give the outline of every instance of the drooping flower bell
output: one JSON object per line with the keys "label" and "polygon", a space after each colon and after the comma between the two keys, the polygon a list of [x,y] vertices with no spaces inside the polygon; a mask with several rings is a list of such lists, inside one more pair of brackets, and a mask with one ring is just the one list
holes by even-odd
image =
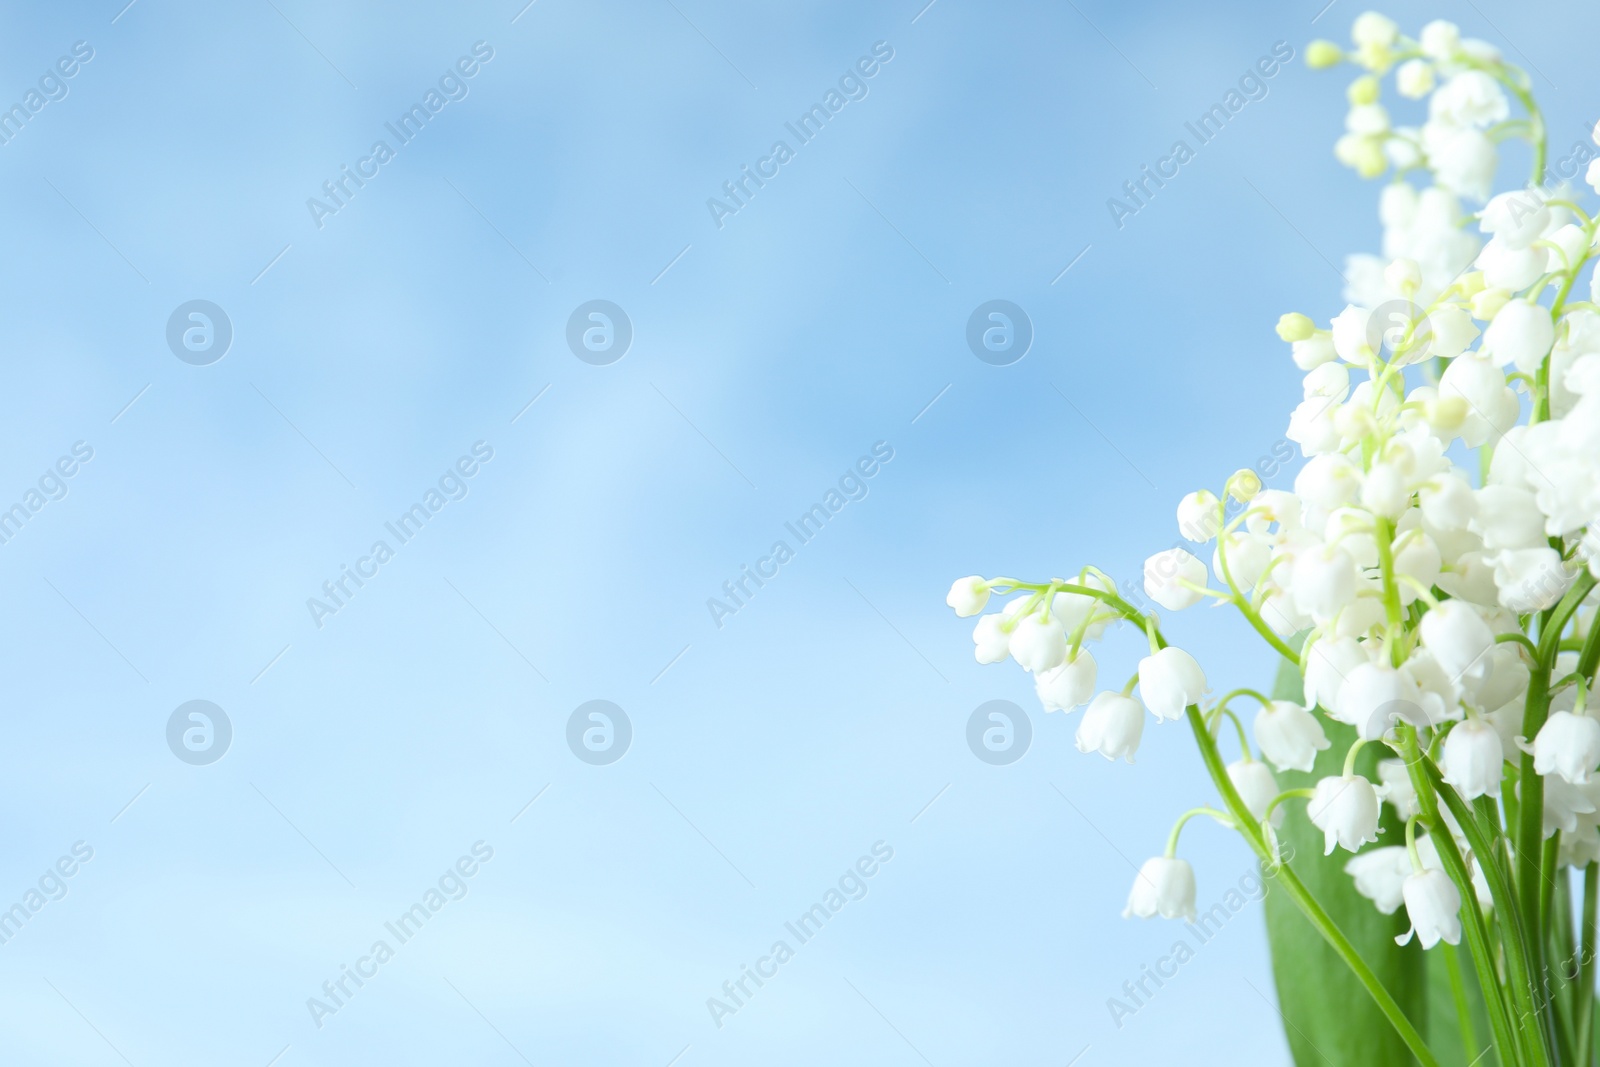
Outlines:
{"label": "drooping flower bell", "polygon": [[1531,747],[1523,745],[1534,757],[1534,770],[1541,775],[1555,774],[1572,785],[1586,785],[1600,762],[1600,722],[1585,715],[1564,711],[1552,713],[1539,731]]}
{"label": "drooping flower bell", "polygon": [[1255,738],[1265,758],[1282,770],[1311,771],[1317,752],[1329,748],[1330,744],[1320,723],[1308,710],[1290,701],[1276,700],[1261,708],[1254,721]]}
{"label": "drooping flower bell", "polygon": [[1355,853],[1365,843],[1378,840],[1379,802],[1373,786],[1365,777],[1355,774],[1322,778],[1316,785],[1306,811],[1313,824],[1325,834],[1325,855],[1333,852],[1336,846]]}
{"label": "drooping flower bell", "polygon": [[1195,917],[1196,884],[1193,869],[1187,861],[1178,858],[1156,857],[1145,861],[1135,878],[1123,917],[1151,918],[1158,915],[1164,918],[1183,918],[1192,921]]}
{"label": "drooping flower bell", "polygon": [[1475,718],[1457,724],[1445,739],[1440,764],[1444,780],[1459,791],[1464,799],[1471,800],[1481,796],[1499,797],[1503,773],[1504,753],[1499,735],[1491,723]]}
{"label": "drooping flower bell", "polygon": [[954,610],[958,617],[969,617],[982,611],[989,599],[990,591],[988,583],[979,576],[974,575],[959,579],[953,583],[945,601]]}
{"label": "drooping flower bell", "polygon": [[1141,740],[1145,711],[1137,701],[1114,692],[1099,693],[1090,703],[1076,733],[1076,744],[1080,752],[1098,752],[1110,761],[1122,758],[1131,763]]}
{"label": "drooping flower bell", "polygon": [[1425,869],[1407,876],[1402,886],[1402,895],[1412,926],[1406,933],[1396,938],[1397,944],[1406,945],[1415,934],[1424,949],[1429,949],[1441,941],[1453,946],[1459,944],[1461,933],[1459,913],[1461,902],[1459,891],[1444,870]]}
{"label": "drooping flower bell", "polygon": [[[1264,762],[1253,760],[1240,760],[1229,764],[1226,769],[1232,783],[1249,811],[1259,821],[1265,817],[1267,808],[1279,793],[1279,787],[1274,775]],[[1271,825],[1275,828],[1281,826],[1285,816],[1285,809],[1281,805],[1272,812]]]}
{"label": "drooping flower bell", "polygon": [[1141,659],[1138,670],[1140,692],[1146,705],[1158,720],[1168,720],[1182,717],[1187,706],[1199,703],[1207,688],[1205,676],[1199,664],[1188,652],[1170,646]]}
{"label": "drooping flower bell", "polygon": [[1054,668],[1035,674],[1035,690],[1046,712],[1060,710],[1069,712],[1090,702],[1093,696],[1097,673],[1097,662],[1086,648],[1080,648],[1075,657]]}

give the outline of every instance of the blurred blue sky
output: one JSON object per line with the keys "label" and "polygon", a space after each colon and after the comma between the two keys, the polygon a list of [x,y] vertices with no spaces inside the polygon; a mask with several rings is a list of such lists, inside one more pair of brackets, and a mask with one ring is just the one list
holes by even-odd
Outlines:
{"label": "blurred blue sky", "polygon": [[[1211,796],[1183,730],[1151,727],[1133,769],[1074,751],[1075,720],[1041,714],[1020,670],[974,664],[968,630],[941,603],[951,578],[972,572],[1044,577],[1094,562],[1121,578],[1173,541],[1177,498],[1273,452],[1299,381],[1271,326],[1281,311],[1337,312],[1343,254],[1376,249],[1375,191],[1332,161],[1347,75],[1307,72],[1298,56],[1312,36],[1345,36],[1358,6],[1249,3],[817,3],[780,8],[698,0],[417,5],[76,1],[0,11],[0,104],[23,99],[81,41],[93,52],[0,150],[9,221],[0,268],[0,509],[18,501],[79,441],[93,454],[0,550],[7,746],[0,786],[0,908],[10,906],[80,841],[94,853],[0,950],[0,1014],[9,1064],[961,1064],[1285,1063],[1255,903],[1119,1031],[1105,1003],[1180,931],[1118,919],[1135,863],[1158,850],[1176,813]],[[1532,67],[1559,148],[1586,135],[1596,73],[1574,4],[1488,1],[1388,7],[1408,30],[1445,15]],[[1281,41],[1297,55],[1120,230],[1105,205]],[[893,452],[852,500],[720,629],[705,605],[880,441]],[[892,852],[850,902],[719,1029],[706,1006],[879,841]],[[706,205],[880,42],[892,52],[851,101],[720,228]],[[479,42],[479,62],[427,124],[319,227],[306,201],[359,160]],[[1200,614],[1171,624],[1220,685],[1266,683],[1273,660],[1240,626]],[[991,767],[966,748],[967,716],[989,699],[1014,699],[1032,716],[1032,746],[1020,763]],[[1001,368],[976,359],[963,338],[972,309],[994,298],[1025,308],[1035,334],[1026,358]],[[573,309],[600,298],[625,309],[632,346],[609,366],[578,360],[565,342]],[[220,361],[193,366],[167,347],[168,317],[191,299],[221,306],[234,334]],[[195,767],[168,749],[168,717],[191,699],[221,706],[233,731],[224,757]],[[613,764],[584,763],[566,742],[573,709],[598,698],[625,709],[632,746]],[[1198,823],[1185,836],[1205,907],[1252,869],[1244,846]],[[385,530],[480,443],[493,454],[404,546]],[[319,628],[306,604],[382,538],[395,554]],[[465,855],[475,873],[403,947],[385,930]],[[396,954],[318,1026],[306,1004],[382,938]],[[1127,633],[1105,645],[1103,677],[1126,678],[1141,648]]]}

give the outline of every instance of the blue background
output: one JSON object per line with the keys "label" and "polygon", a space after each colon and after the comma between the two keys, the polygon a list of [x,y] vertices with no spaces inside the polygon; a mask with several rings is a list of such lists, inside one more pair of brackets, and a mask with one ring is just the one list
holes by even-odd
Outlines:
{"label": "blue background", "polygon": [[[1134,864],[1159,851],[1174,815],[1212,796],[1181,726],[1150,726],[1135,768],[1075,752],[1075,718],[1043,715],[1015,666],[981,668],[942,599],[951,578],[974,572],[1042,578],[1093,562],[1122,579],[1175,539],[1175,501],[1273,453],[1298,393],[1298,374],[1270,328],[1281,311],[1338,312],[1343,254],[1377,249],[1376,190],[1333,162],[1350,72],[1307,72],[1300,56],[1312,36],[1346,37],[1356,5],[1271,4],[837,3],[758,7],[709,0],[404,4],[112,2],[12,6],[0,14],[0,100],[17,100],[80,39],[95,55],[0,153],[8,225],[0,265],[0,507],[10,506],[79,440],[95,455],[0,551],[6,740],[0,799],[0,908],[22,896],[78,840],[95,854],[0,952],[0,1017],[8,1063],[1068,1064],[1286,1062],[1256,902],[1119,1030],[1105,1003],[1182,932],[1176,924],[1119,920]],[[1595,117],[1594,66],[1573,5],[1496,2],[1390,6],[1409,32],[1442,14],[1532,67],[1558,160]],[[1121,230],[1105,204],[1281,40],[1297,58]],[[867,88],[720,229],[705,205],[879,40],[894,52]],[[494,54],[450,104],[319,229],[306,205],[479,40]],[[880,440],[894,455],[827,527],[719,629],[705,606]],[[320,1029],[306,1005],[479,840],[494,859]],[[894,859],[720,1029],[706,1005],[879,840]],[[494,458],[334,616],[314,625],[307,604],[479,440]],[[1274,661],[1239,621],[1198,610],[1170,623],[1219,686],[1267,683]],[[997,297],[1023,306],[1036,333],[1028,356],[1008,368],[980,363],[963,340],[971,310]],[[572,309],[593,298],[623,306],[635,329],[626,357],[606,367],[579,361],[563,339]],[[991,767],[966,747],[967,717],[990,698],[1028,708],[1033,743],[1020,763]],[[168,316],[194,298],[224,307],[235,337],[219,363],[182,363],[164,341]],[[191,767],[167,748],[167,718],[193,698],[222,706],[234,735],[221,761]],[[620,762],[593,767],[567,747],[568,716],[594,698],[625,708],[634,738]],[[1198,822],[1184,835],[1206,908],[1252,869],[1241,842]],[[1103,681],[1121,684],[1143,643],[1122,631],[1100,653]]]}

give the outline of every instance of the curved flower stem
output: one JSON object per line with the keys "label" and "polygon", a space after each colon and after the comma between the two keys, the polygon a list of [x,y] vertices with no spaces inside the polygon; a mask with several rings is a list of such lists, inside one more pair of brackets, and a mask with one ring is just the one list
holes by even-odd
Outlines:
{"label": "curved flower stem", "polygon": [[1226,535],[1217,541],[1217,557],[1223,577],[1232,593],[1232,602],[1253,628],[1282,656],[1298,668],[1301,664],[1300,656],[1291,648],[1266,624],[1248,598],[1241,592],[1232,576],[1227,558]]}
{"label": "curved flower stem", "polygon": [[1287,863],[1281,862],[1260,826],[1253,823],[1248,810],[1227,774],[1219,752],[1204,723],[1197,705],[1189,705],[1186,714],[1205,763],[1228,809],[1239,824],[1241,832],[1256,853],[1267,863],[1277,879],[1306,918],[1350,968],[1422,1067],[1440,1067],[1438,1061],[1414,1026],[1352,944]]}
{"label": "curved flower stem", "polygon": [[1314,796],[1315,790],[1311,788],[1298,788],[1281,792],[1270,801],[1263,813],[1260,822],[1264,824],[1269,823],[1272,815],[1278,805],[1288,800],[1297,798],[1308,799]]}
{"label": "curved flower stem", "polygon": [[1220,729],[1221,717],[1225,716],[1231,720],[1236,728],[1239,740],[1242,761],[1248,763],[1253,761],[1249,738],[1240,718],[1230,709],[1224,706],[1219,706],[1210,714],[1215,717],[1213,724],[1215,728],[1213,735]]}
{"label": "curved flower stem", "polygon": [[1202,806],[1191,809],[1180,816],[1171,830],[1164,855],[1167,859],[1175,858],[1180,835],[1184,827],[1191,819],[1202,815],[1211,817],[1227,828],[1232,829],[1236,828],[1234,820],[1229,814],[1207,806]]}

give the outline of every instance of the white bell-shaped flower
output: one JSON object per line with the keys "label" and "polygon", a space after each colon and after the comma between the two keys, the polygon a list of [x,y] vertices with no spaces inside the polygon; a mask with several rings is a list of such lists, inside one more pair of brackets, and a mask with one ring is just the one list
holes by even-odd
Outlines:
{"label": "white bell-shaped flower", "polygon": [[1010,634],[1009,648],[1011,656],[1028,672],[1045,671],[1060,665],[1064,661],[1067,650],[1066,636],[1060,618],[1053,615],[1047,621],[1041,612],[1035,612],[1020,619]]}
{"label": "white bell-shaped flower", "polygon": [[1459,915],[1461,903],[1459,892],[1447,874],[1441,870],[1427,869],[1407,875],[1402,887],[1402,894],[1412,925],[1407,933],[1396,938],[1397,944],[1407,944],[1414,933],[1425,950],[1442,941],[1451,945],[1459,944],[1462,930]]}
{"label": "white bell-shaped flower", "polygon": [[1469,719],[1456,725],[1445,738],[1440,764],[1444,780],[1456,788],[1467,801],[1482,796],[1499,797],[1504,768],[1504,752],[1499,734],[1491,724],[1481,719]]}
{"label": "white bell-shaped flower", "polygon": [[970,617],[981,612],[989,600],[990,590],[987,582],[979,576],[973,575],[954,581],[945,601],[956,613],[958,617]]}
{"label": "white bell-shaped flower", "polygon": [[1365,843],[1377,840],[1379,816],[1379,801],[1371,782],[1359,775],[1323,777],[1316,785],[1306,811],[1313,824],[1325,834],[1325,855],[1333,852],[1336,846],[1355,853]]}
{"label": "white bell-shaped flower", "polygon": [[1470,672],[1483,673],[1493,664],[1487,653],[1494,647],[1494,636],[1481,614],[1470,605],[1459,600],[1448,600],[1425,613],[1419,625],[1422,645],[1431,651],[1441,666],[1456,679],[1465,678]]}
{"label": "white bell-shaped flower", "polygon": [[1119,693],[1107,691],[1099,694],[1090,702],[1076,732],[1076,745],[1080,752],[1098,752],[1109,760],[1124,759],[1131,764],[1141,740],[1145,713],[1144,708],[1136,701]]}
{"label": "white bell-shaped flower", "polygon": [[1420,726],[1428,726],[1429,716],[1423,706],[1423,691],[1408,673],[1385,664],[1370,661],[1359,664],[1349,671],[1340,692],[1339,719],[1356,727],[1362,740],[1377,740],[1401,721]]}
{"label": "white bell-shaped flower", "polygon": [[[1264,762],[1253,760],[1237,760],[1227,766],[1228,775],[1246,807],[1258,821],[1265,817],[1266,809],[1280,792],[1277,780]],[[1272,812],[1271,825],[1276,828],[1282,824],[1285,812],[1280,806]]]}
{"label": "white bell-shaped flower", "polygon": [[1533,190],[1516,190],[1496,195],[1485,204],[1480,217],[1480,229],[1512,249],[1525,249],[1543,236],[1551,221],[1551,210]]}
{"label": "white bell-shaped flower", "polygon": [[1046,712],[1059,710],[1069,712],[1090,702],[1093,696],[1097,673],[1097,662],[1086,648],[1080,648],[1075,657],[1054,668],[1035,674],[1035,690]]}
{"label": "white bell-shaped flower", "polygon": [[1371,900],[1382,914],[1393,915],[1403,903],[1403,882],[1413,869],[1405,846],[1386,846],[1362,851],[1346,863],[1343,869],[1353,880],[1358,893]]}
{"label": "white bell-shaped flower", "polygon": [[1160,722],[1183,717],[1187,706],[1198,703],[1207,690],[1205,674],[1193,656],[1181,649],[1169,646],[1143,658],[1138,665],[1139,686],[1145,705]]}
{"label": "white bell-shaped flower", "polygon": [[1149,918],[1153,917],[1195,919],[1196,886],[1193,869],[1187,861],[1178,858],[1156,857],[1145,861],[1135,879],[1122,917]]}
{"label": "white bell-shaped flower", "polygon": [[1308,772],[1312,769],[1318,752],[1331,747],[1325,731],[1315,716],[1305,708],[1287,700],[1275,700],[1261,708],[1254,721],[1254,735],[1264,757],[1280,769]]}
{"label": "white bell-shaped flower", "polygon": [[1420,802],[1404,761],[1400,759],[1383,759],[1378,762],[1377,769],[1379,781],[1374,788],[1380,800],[1389,804],[1403,822],[1420,812]]}
{"label": "white bell-shaped flower", "polygon": [[1568,711],[1559,711],[1550,715],[1539,731],[1531,746],[1523,745],[1534,757],[1534,770],[1542,776],[1554,774],[1572,785],[1586,785],[1600,763],[1600,721]]}
{"label": "white bell-shaped flower", "polygon": [[981,617],[974,628],[975,658],[981,664],[991,664],[1003,661],[1009,656],[1010,636],[1003,628],[1005,617],[1002,613],[993,613]]}
{"label": "white bell-shaped flower", "polygon": [[1320,622],[1328,621],[1355,600],[1357,589],[1356,563],[1344,549],[1336,545],[1324,544],[1297,555],[1293,569],[1292,586],[1296,602],[1300,609]]}
{"label": "white bell-shaped flower", "polygon": [[1147,595],[1168,610],[1181,610],[1191,606],[1203,599],[1203,594],[1185,585],[1204,587],[1208,579],[1205,563],[1182,548],[1175,547],[1149,557],[1144,566],[1144,588]]}
{"label": "white bell-shaped flower", "polygon": [[1336,720],[1350,722],[1342,714],[1344,682],[1350,672],[1360,665],[1370,661],[1370,657],[1363,647],[1351,636],[1317,641],[1308,649],[1304,658],[1304,696],[1307,707],[1320,706]]}
{"label": "white bell-shaped flower", "polygon": [[1513,363],[1520,372],[1531,374],[1537,370],[1554,343],[1554,324],[1549,310],[1539,305],[1513,299],[1502,308],[1485,331],[1483,347],[1499,365]]}
{"label": "white bell-shaped flower", "polygon": [[1220,502],[1216,495],[1208,490],[1201,490],[1187,494],[1181,499],[1177,508],[1177,520],[1181,536],[1193,542],[1205,543],[1217,535],[1223,526],[1220,516]]}

